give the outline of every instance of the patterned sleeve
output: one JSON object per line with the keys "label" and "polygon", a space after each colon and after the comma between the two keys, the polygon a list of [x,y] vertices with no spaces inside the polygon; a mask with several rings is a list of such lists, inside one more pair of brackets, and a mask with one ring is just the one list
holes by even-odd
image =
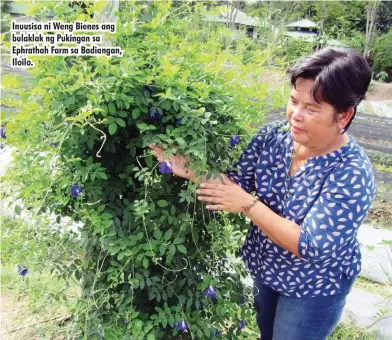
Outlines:
{"label": "patterned sleeve", "polygon": [[255,191],[255,170],[258,159],[262,150],[265,148],[266,142],[274,133],[277,129],[277,124],[275,123],[264,126],[251,141],[241,155],[238,161],[231,168],[223,172],[232,180],[248,193]]}
{"label": "patterned sleeve", "polygon": [[301,228],[298,249],[302,259],[311,262],[317,262],[322,261],[331,256],[335,258],[341,255],[342,248],[350,242],[357,234],[358,229],[365,218],[374,199],[376,194],[376,188],[374,176],[371,167],[367,168],[359,167],[354,164],[332,172],[328,178],[318,198],[301,224]]}

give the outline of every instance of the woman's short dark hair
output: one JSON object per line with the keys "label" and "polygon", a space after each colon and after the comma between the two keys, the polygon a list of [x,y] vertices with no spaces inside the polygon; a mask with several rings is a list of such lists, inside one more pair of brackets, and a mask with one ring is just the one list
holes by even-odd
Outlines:
{"label": "woman's short dark hair", "polygon": [[346,131],[350,125],[355,115],[357,105],[365,98],[365,94],[371,81],[371,70],[365,58],[355,50],[335,48],[324,48],[298,61],[293,67],[289,68],[287,72],[291,77],[291,83],[294,88],[298,78],[313,79],[314,83],[311,94],[316,102],[320,103],[324,101],[334,107],[335,111],[334,120],[337,121],[339,113],[347,111],[350,107],[354,107],[354,115],[343,131]]}

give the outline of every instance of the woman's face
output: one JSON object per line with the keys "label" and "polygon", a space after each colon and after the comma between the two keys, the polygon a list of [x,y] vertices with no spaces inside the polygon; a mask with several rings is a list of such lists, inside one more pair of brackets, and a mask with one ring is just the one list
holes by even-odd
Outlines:
{"label": "woman's face", "polygon": [[310,92],[315,81],[311,79],[298,78],[296,82],[296,88],[292,87],[291,96],[287,105],[287,112],[288,118],[291,128],[291,134],[294,141],[308,147],[320,148],[331,143],[339,134],[340,130],[345,127],[344,123],[336,123],[334,120],[334,108],[329,104],[325,102],[319,104],[312,99]]}

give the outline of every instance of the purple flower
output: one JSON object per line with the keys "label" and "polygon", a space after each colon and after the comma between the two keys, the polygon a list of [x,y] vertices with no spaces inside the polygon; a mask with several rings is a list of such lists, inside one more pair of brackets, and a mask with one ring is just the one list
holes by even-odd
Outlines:
{"label": "purple flower", "polygon": [[124,320],[124,324],[128,324],[129,323],[129,319],[127,316]]}
{"label": "purple flower", "polygon": [[172,170],[172,166],[170,162],[164,162],[160,163],[159,169],[160,173],[165,174],[169,174],[173,172]]}
{"label": "purple flower", "polygon": [[0,138],[2,138],[6,139],[6,129],[5,127],[1,127],[0,130]]}
{"label": "purple flower", "polygon": [[18,269],[17,271],[20,276],[24,277],[28,272],[28,267],[26,266],[22,266],[18,265]]}
{"label": "purple flower", "polygon": [[230,145],[232,148],[239,144],[241,140],[241,138],[237,135],[233,136],[230,139]]}
{"label": "purple flower", "polygon": [[58,147],[59,143],[60,142],[49,142],[49,146],[56,147]]}
{"label": "purple flower", "polygon": [[187,321],[186,323],[184,320],[181,320],[181,321],[177,323],[177,327],[176,328],[180,331],[182,332],[188,329],[189,325],[188,327]]}
{"label": "purple flower", "polygon": [[2,143],[0,143],[0,150],[4,149],[5,145]]}
{"label": "purple flower", "polygon": [[209,286],[209,287],[204,290],[204,294],[207,298],[208,297],[216,298],[216,291],[217,293],[216,287]]}
{"label": "purple flower", "polygon": [[220,335],[220,331],[217,329],[216,329],[213,335],[214,336],[216,337]]}
{"label": "purple flower", "polygon": [[153,119],[161,119],[163,116],[158,110],[157,108],[153,108],[149,110],[150,116]]}
{"label": "purple flower", "polygon": [[178,328],[179,323],[177,322],[176,321],[173,325],[173,328]]}
{"label": "purple flower", "polygon": [[183,116],[182,116],[178,118],[177,121],[180,125],[181,124],[183,119]]}
{"label": "purple flower", "polygon": [[239,328],[240,332],[244,327],[245,329],[245,321],[243,320],[241,320],[239,324],[238,330]]}
{"label": "purple flower", "polygon": [[76,185],[73,185],[70,190],[72,195],[76,198],[83,192],[83,190],[80,186]]}

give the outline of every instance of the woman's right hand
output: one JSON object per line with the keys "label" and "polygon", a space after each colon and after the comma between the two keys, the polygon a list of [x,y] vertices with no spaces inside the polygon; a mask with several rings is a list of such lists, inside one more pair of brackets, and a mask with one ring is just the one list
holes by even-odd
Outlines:
{"label": "woman's right hand", "polygon": [[172,171],[174,175],[187,179],[191,180],[194,176],[194,172],[192,170],[192,165],[191,163],[187,169],[184,164],[189,160],[189,154],[185,157],[180,155],[172,155],[170,158],[164,159],[163,153],[164,151],[162,147],[160,146],[149,144],[148,147],[152,149],[152,154],[157,158],[159,162],[170,162]]}

